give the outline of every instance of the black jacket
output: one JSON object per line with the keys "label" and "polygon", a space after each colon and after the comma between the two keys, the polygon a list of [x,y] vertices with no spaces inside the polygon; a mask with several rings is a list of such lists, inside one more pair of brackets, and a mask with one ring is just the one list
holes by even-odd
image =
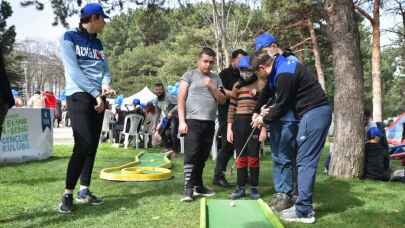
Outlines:
{"label": "black jacket", "polygon": [[282,55],[276,57],[272,73],[268,78],[268,82],[262,91],[257,105],[255,111],[260,113],[260,107],[266,103],[273,96],[274,100],[271,112],[267,118],[270,119],[278,119],[284,116],[289,110],[293,110],[297,118],[301,118],[304,114],[314,108],[328,104],[326,96],[318,81],[314,78],[312,74],[308,72],[305,66],[297,61],[293,61]]}
{"label": "black jacket", "polygon": [[[241,79],[240,72],[239,70],[232,67],[227,67],[229,68],[226,68],[220,72],[219,76],[221,79],[224,88],[228,90],[232,90],[235,83],[237,82]],[[229,105],[229,99],[227,99],[225,103],[221,105],[218,105],[218,111],[219,115],[218,117],[221,122],[226,122],[227,120],[227,116]]]}
{"label": "black jacket", "polygon": [[389,158],[387,152],[380,143],[366,143],[365,148],[365,155],[364,176],[362,177],[369,179],[381,180],[385,180],[385,181],[389,179],[389,171],[387,166],[386,168],[386,162]]}

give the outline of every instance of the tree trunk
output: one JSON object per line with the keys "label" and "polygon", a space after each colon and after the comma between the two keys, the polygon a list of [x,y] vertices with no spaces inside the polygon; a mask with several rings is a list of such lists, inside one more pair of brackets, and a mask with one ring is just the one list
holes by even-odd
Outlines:
{"label": "tree trunk", "polygon": [[332,45],[335,81],[334,114],[336,126],[335,127],[335,142],[329,174],[335,176],[348,178],[355,177],[359,177],[362,175],[364,159],[364,136],[363,113],[363,73],[360,58],[360,43],[358,30],[358,26],[355,20],[354,8],[352,0],[328,0],[326,8],[329,18],[328,34]]}
{"label": "tree trunk", "polygon": [[364,10],[359,6],[355,6],[358,12],[362,15],[367,19],[368,19],[372,27],[372,65],[371,63],[372,71],[372,93],[373,113],[373,117],[374,121],[381,122],[383,119],[383,108],[382,89],[381,78],[380,61],[381,57],[380,44],[380,10],[381,0],[374,0],[373,5],[373,16],[371,16]]}
{"label": "tree trunk", "polygon": [[326,91],[325,81],[324,72],[323,72],[321,60],[320,53],[318,45],[317,37],[314,29],[313,26],[311,19],[308,19],[307,22],[307,26],[310,33],[310,34],[312,45],[313,52],[315,60],[315,66],[319,83],[320,83],[324,91]]}
{"label": "tree trunk", "polygon": [[[305,42],[303,42],[298,49],[302,50],[298,52],[299,54],[298,53],[299,58],[302,63],[305,63]],[[300,30],[299,35],[301,40],[304,40],[305,38],[305,37],[302,32],[302,30]]]}
{"label": "tree trunk", "polygon": [[373,120],[377,122],[383,122],[383,108],[382,89],[381,72],[380,65],[381,61],[380,38],[380,0],[374,0],[373,10],[372,35],[372,76],[373,112]]}
{"label": "tree trunk", "polygon": [[[402,22],[403,30],[405,30],[405,9],[402,3],[403,2],[397,1],[398,7],[398,9],[399,13],[402,18]],[[402,40],[404,43],[405,39],[405,31],[402,31],[402,36],[403,40]]]}
{"label": "tree trunk", "polygon": [[220,37],[221,35],[220,29],[219,14],[218,12],[216,0],[212,0],[212,6],[213,4],[212,13],[213,23],[212,23],[215,40],[216,61],[217,65],[217,70],[219,73],[222,69],[221,64],[222,66],[222,60],[221,49],[222,51],[221,41],[222,41]]}
{"label": "tree trunk", "polygon": [[223,56],[222,60],[223,60],[222,68],[221,70],[225,68],[229,65],[229,59],[228,46],[227,37],[228,33],[227,28],[228,30],[228,25],[227,16],[225,8],[226,3],[225,0],[222,0],[221,9],[221,35],[222,53],[221,53]]}

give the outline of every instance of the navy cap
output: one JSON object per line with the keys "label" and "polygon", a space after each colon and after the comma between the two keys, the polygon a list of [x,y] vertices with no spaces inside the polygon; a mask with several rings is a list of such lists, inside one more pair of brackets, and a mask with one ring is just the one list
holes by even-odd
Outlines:
{"label": "navy cap", "polygon": [[256,41],[255,45],[256,47],[256,51],[258,51],[263,48],[271,46],[273,43],[277,43],[277,38],[272,35],[268,33],[262,33],[261,35],[257,36],[255,41]]}
{"label": "navy cap", "polygon": [[138,98],[134,98],[133,101],[133,105],[140,105],[141,103],[139,99]]}
{"label": "navy cap", "polygon": [[368,129],[367,134],[367,138],[370,139],[377,137],[381,138],[382,136],[382,134],[380,130],[376,127],[372,127]]}
{"label": "navy cap", "polygon": [[107,18],[109,19],[110,17],[104,13],[104,11],[101,5],[97,3],[88,3],[82,8],[80,12],[81,12],[80,17],[81,18],[87,17],[95,14],[99,14],[100,15],[104,17],[102,18]]}
{"label": "navy cap", "polygon": [[239,68],[251,68],[250,61],[250,57],[248,56],[241,56],[239,66]]}

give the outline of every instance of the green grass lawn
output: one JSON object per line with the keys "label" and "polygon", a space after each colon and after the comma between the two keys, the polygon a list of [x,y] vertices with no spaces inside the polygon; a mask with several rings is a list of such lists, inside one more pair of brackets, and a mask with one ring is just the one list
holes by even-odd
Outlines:
{"label": "green grass lawn", "polygon": [[[95,207],[82,205],[77,207],[72,215],[61,215],[56,212],[56,207],[64,187],[65,170],[71,150],[70,146],[55,146],[54,155],[49,160],[13,165],[0,166],[0,227],[135,227],[150,228],[165,227],[188,228],[199,227],[199,201],[187,204],[179,201],[183,187],[182,183],[183,173],[181,156],[174,161],[174,179],[167,181],[138,183],[105,181],[98,178],[99,172],[102,168],[119,165],[131,161],[137,151],[112,148],[107,145],[101,145],[98,153],[91,190],[106,199],[104,205]],[[405,185],[400,183],[390,183],[354,180],[349,181],[337,179],[323,175],[320,167],[315,188],[315,204],[317,223],[310,227],[363,227],[367,228],[380,227],[405,227]],[[269,200],[273,192],[271,176],[271,161],[268,155],[263,158],[261,165],[260,187],[265,201]],[[206,184],[211,187],[214,164],[210,159],[205,169],[204,176]],[[231,190],[214,188],[217,193],[215,197],[221,199],[227,198]],[[305,227],[305,225],[293,224],[284,224],[288,227]],[[231,182],[235,183],[235,177],[228,177]]]}

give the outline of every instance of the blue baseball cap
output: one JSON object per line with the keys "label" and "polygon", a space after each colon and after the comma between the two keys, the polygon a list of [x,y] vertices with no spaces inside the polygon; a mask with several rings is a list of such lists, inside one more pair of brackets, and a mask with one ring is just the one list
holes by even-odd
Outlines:
{"label": "blue baseball cap", "polygon": [[12,88],[12,93],[13,97],[18,97],[19,96],[19,92],[17,90],[13,89]]}
{"label": "blue baseball cap", "polygon": [[263,48],[267,47],[273,44],[273,43],[277,43],[277,38],[272,35],[268,33],[262,33],[262,34],[256,37],[255,41],[256,51],[258,51]]}
{"label": "blue baseball cap", "polygon": [[102,18],[111,18],[107,15],[106,15],[101,5],[102,4],[96,3],[88,3],[81,9],[80,14],[80,18],[82,18],[90,16],[95,14],[99,14],[100,15],[104,17]]}
{"label": "blue baseball cap", "polygon": [[135,98],[133,100],[133,105],[140,105],[141,103],[139,99]]}
{"label": "blue baseball cap", "polygon": [[122,95],[118,95],[120,96],[117,96],[115,100],[115,104],[119,105],[120,107],[122,105],[124,98]]}
{"label": "blue baseball cap", "polygon": [[381,138],[382,136],[382,134],[380,130],[376,127],[372,127],[368,129],[367,134],[367,138],[370,139],[377,137]]}
{"label": "blue baseball cap", "polygon": [[239,66],[239,68],[251,68],[250,61],[250,57],[248,56],[241,56]]}

